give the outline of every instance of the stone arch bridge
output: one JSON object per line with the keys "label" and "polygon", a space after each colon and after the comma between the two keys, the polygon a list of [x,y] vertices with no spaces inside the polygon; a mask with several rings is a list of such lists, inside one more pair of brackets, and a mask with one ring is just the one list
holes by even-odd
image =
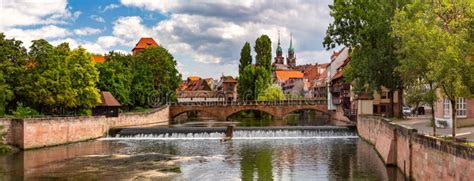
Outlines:
{"label": "stone arch bridge", "polygon": [[170,106],[170,120],[172,120],[176,117],[184,113],[191,112],[204,112],[218,120],[225,121],[230,116],[236,113],[247,110],[255,110],[265,112],[270,114],[276,119],[282,119],[288,114],[295,111],[302,110],[314,110],[322,112],[328,115],[326,100],[319,100],[312,99],[308,100],[294,100],[272,101],[243,101],[221,102],[223,101],[215,102],[190,102],[172,103]]}

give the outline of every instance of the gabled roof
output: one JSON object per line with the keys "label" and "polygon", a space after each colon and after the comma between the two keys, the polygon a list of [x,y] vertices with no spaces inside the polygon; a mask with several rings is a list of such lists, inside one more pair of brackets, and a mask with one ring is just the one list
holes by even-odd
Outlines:
{"label": "gabled roof", "polygon": [[104,56],[96,55],[92,55],[92,60],[97,63],[101,63],[105,62],[105,58],[107,57]]}
{"label": "gabled roof", "polygon": [[144,49],[150,46],[158,46],[158,45],[154,40],[153,38],[143,38],[145,37],[141,38],[134,48],[133,47],[132,51],[136,49]]}
{"label": "gabled roof", "polygon": [[103,92],[100,92],[101,97],[101,101],[102,103],[98,106],[105,106],[110,107],[117,106],[121,106],[121,105],[114,97],[110,92],[106,91],[101,91]]}
{"label": "gabled roof", "polygon": [[199,80],[188,81],[184,84],[186,85],[182,85],[180,91],[210,91],[211,89],[206,80],[201,79]]}
{"label": "gabled roof", "polygon": [[343,77],[343,71],[339,71],[333,76],[332,80],[335,80]]}
{"label": "gabled roof", "polygon": [[280,82],[284,82],[292,78],[303,78],[304,76],[304,74],[302,72],[293,70],[278,70],[276,71],[275,72],[276,77]]}
{"label": "gabled roof", "polygon": [[223,79],[223,82],[226,83],[234,83],[239,82],[231,76],[224,76],[220,79]]}

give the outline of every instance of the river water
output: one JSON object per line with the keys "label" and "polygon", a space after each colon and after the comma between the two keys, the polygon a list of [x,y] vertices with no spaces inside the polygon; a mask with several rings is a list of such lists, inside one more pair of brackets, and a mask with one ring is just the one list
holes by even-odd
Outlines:
{"label": "river water", "polygon": [[358,137],[354,131],[340,132],[322,131],[277,131],[273,130],[245,131],[235,132],[233,141],[221,142],[222,133],[197,134],[141,135],[129,137],[116,136],[97,140],[21,152],[6,156],[0,156],[0,180],[153,180],[402,180],[403,178],[398,170],[384,165],[373,148]]}

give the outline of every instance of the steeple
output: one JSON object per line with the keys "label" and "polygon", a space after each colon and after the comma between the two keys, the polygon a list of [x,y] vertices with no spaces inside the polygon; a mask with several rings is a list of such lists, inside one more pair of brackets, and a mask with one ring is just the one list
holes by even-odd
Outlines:
{"label": "steeple", "polygon": [[291,53],[293,53],[294,52],[294,48],[292,46],[292,34],[290,34],[290,47],[288,48],[288,52]]}
{"label": "steeple", "polygon": [[280,31],[278,31],[278,41],[277,50],[277,54],[280,53],[282,53],[282,49],[280,45]]}
{"label": "steeple", "polygon": [[290,45],[288,49],[287,64],[288,67],[293,68],[296,66],[296,58],[293,46],[292,45],[292,34],[290,34]]}
{"label": "steeple", "polygon": [[284,64],[284,58],[282,54],[282,49],[280,45],[280,33],[278,30],[278,42],[276,52],[276,56],[275,56],[273,65],[278,64]]}

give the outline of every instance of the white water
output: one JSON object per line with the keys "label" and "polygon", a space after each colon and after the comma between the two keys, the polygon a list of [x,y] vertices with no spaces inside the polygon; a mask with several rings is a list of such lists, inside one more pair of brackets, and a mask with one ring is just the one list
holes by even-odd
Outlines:
{"label": "white water", "polygon": [[[271,130],[250,130],[248,131],[234,131],[232,139],[238,140],[253,139],[323,139],[346,138],[359,138],[355,132],[350,132],[326,130],[311,131],[285,130],[279,130],[275,131]],[[220,133],[214,132],[216,133],[176,133],[156,135],[150,134],[140,134],[132,136],[120,136],[103,138],[100,140],[216,140],[221,139],[225,137],[225,133]]]}

